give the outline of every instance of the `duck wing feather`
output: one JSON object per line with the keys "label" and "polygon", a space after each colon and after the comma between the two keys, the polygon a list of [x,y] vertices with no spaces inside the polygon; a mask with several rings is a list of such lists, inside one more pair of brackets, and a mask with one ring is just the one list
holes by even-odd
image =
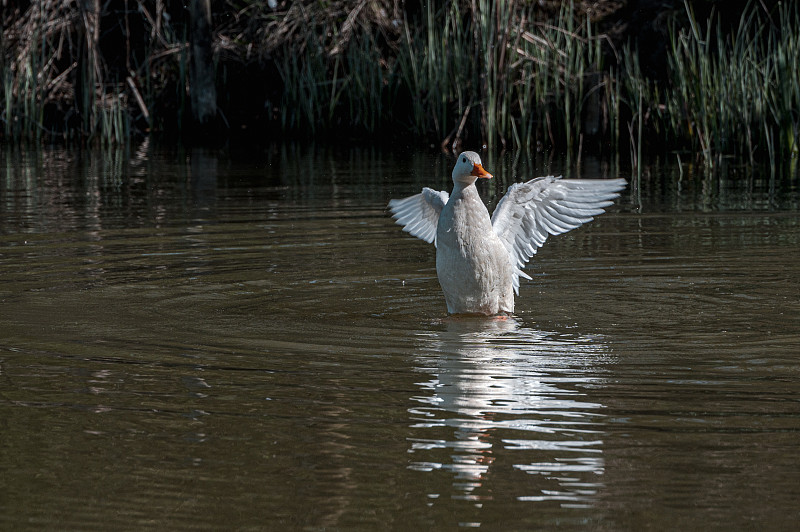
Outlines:
{"label": "duck wing feather", "polygon": [[429,243],[436,245],[436,237],[439,215],[449,199],[449,194],[444,191],[438,191],[425,187],[421,193],[402,199],[391,199],[388,206],[397,224],[401,225],[406,232]]}
{"label": "duck wing feather", "polygon": [[592,220],[594,216],[604,213],[627,183],[624,179],[565,179],[553,176],[546,176],[515,184],[510,187],[493,212],[491,220],[493,228],[510,254],[515,269],[514,288],[518,290],[520,276],[530,279],[522,270],[530,259],[545,242],[548,236],[564,233]]}

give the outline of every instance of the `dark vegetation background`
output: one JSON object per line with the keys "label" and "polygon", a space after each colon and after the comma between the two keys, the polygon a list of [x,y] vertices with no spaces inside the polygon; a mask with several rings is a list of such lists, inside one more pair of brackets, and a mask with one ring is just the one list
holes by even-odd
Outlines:
{"label": "dark vegetation background", "polygon": [[765,0],[688,0],[510,1],[464,0],[424,2],[419,0],[292,1],[124,0],[1,0],[2,34],[1,136],[4,142],[42,142],[117,143],[148,134],[164,141],[207,142],[258,142],[287,138],[356,139],[361,142],[408,142],[457,149],[461,144],[507,149],[629,152],[634,163],[643,150],[683,149],[712,166],[724,156],[747,162],[796,160],[800,101],[797,61],[800,29],[797,4]]}

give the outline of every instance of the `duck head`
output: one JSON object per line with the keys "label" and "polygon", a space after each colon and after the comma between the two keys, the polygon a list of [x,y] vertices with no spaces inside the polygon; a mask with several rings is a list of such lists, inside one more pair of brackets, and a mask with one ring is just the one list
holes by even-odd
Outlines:
{"label": "duck head", "polygon": [[492,178],[493,176],[482,167],[481,160],[477,153],[470,151],[465,151],[459,155],[452,173],[452,178],[455,184],[466,186],[473,184],[479,178]]}

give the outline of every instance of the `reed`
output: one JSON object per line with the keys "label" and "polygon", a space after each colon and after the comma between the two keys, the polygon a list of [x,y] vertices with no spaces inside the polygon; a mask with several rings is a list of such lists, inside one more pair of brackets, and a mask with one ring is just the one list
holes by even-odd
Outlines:
{"label": "reed", "polygon": [[521,147],[529,149],[537,142],[548,144],[552,147],[566,146],[568,154],[575,151],[576,143],[583,133],[583,118],[588,95],[601,89],[599,83],[602,60],[600,52],[601,37],[596,36],[594,28],[588,19],[576,19],[567,4],[563,4],[557,19],[552,23],[537,23],[522,33],[517,49],[519,60],[524,68],[519,74],[517,85],[521,91],[518,108],[520,129],[529,133],[521,141]]}
{"label": "reed", "polygon": [[3,85],[5,106],[3,110],[4,130],[8,136],[29,140],[38,140],[41,136],[41,120],[43,116],[46,93],[45,89],[49,80],[48,71],[44,67],[48,53],[48,43],[45,31],[45,21],[41,9],[32,9],[25,21],[27,32],[27,38],[21,47],[15,49],[16,54],[11,61],[3,61]]}
{"label": "reed", "polygon": [[[346,92],[346,107],[349,113],[349,122],[366,133],[372,133],[378,130],[384,122],[394,103],[393,68],[383,62],[378,50],[378,46],[371,34],[365,34],[352,40],[343,61],[347,75],[343,84],[349,88]],[[335,108],[336,102],[332,102],[331,108]],[[334,80],[332,91],[337,87]]]}
{"label": "reed", "polygon": [[281,126],[287,130],[306,128],[313,134],[320,124],[330,123],[341,90],[337,90],[337,84],[342,84],[334,77],[332,81],[328,78],[327,67],[324,59],[326,55],[313,34],[309,34],[300,55],[290,50],[284,50],[282,62],[277,65],[284,84],[283,99],[281,103]]}
{"label": "reed", "polygon": [[[4,18],[0,65],[2,69],[1,100],[4,104],[1,114],[3,138],[8,141],[75,140],[109,143],[126,142],[133,132],[134,116],[143,112],[149,127],[150,112],[172,69],[171,63],[181,45],[171,38],[169,20],[160,13],[151,14],[152,6],[142,2],[132,2],[135,8],[127,10],[104,11],[110,5],[97,2],[74,3],[69,0],[49,0],[31,3],[26,10],[17,13],[19,17]],[[103,16],[116,13],[121,17],[115,27],[128,27],[128,18],[134,13],[144,21],[150,38],[145,44],[146,58],[137,50],[126,59],[131,70],[113,71],[102,53],[100,23]],[[144,79],[149,86],[153,79],[162,79],[161,86],[146,92],[143,99],[133,79]],[[119,83],[120,77],[132,79],[126,86]],[[156,9],[163,6],[163,2],[156,2]]]}
{"label": "reed", "polygon": [[712,168],[724,157],[743,159],[753,164],[762,153],[773,166],[797,154],[798,112],[800,102],[797,76],[791,75],[798,53],[800,21],[796,4],[783,4],[778,7],[780,23],[777,27],[766,21],[756,7],[751,7],[742,14],[737,31],[726,35],[719,24],[710,19],[704,34],[700,29],[689,2],[684,3],[690,25],[689,30],[673,27],[669,63],[674,85],[666,97],[664,119],[669,137],[688,140],[692,149],[700,153],[707,167]]}
{"label": "reed", "polygon": [[[481,1],[471,3],[447,1],[437,12],[433,3],[427,3],[419,30],[412,34],[408,20],[397,58],[401,82],[411,92],[413,113],[412,128],[418,132],[432,133],[448,142],[461,134],[476,136],[491,148],[531,149],[546,144],[556,147],[565,145],[568,151],[574,151],[582,129],[582,121],[588,94],[603,87],[604,83],[591,84],[593,80],[602,79],[601,37],[595,35],[593,26],[588,17],[575,19],[572,3],[563,3],[557,19],[551,23],[536,21],[536,7],[527,3]],[[473,117],[471,127],[464,122],[468,116]],[[474,107],[480,111],[469,114]]]}
{"label": "reed", "polygon": [[[452,137],[447,131],[455,132],[458,124],[477,101],[474,91],[478,81],[478,73],[474,63],[472,36],[468,34],[469,27],[460,18],[457,3],[451,2],[443,7],[441,11],[436,11],[433,2],[428,2],[422,14],[422,24],[416,25],[404,20],[403,35],[398,44],[396,81],[406,90],[409,98],[411,111],[410,121],[401,117],[396,117],[400,123],[405,123],[416,135],[427,136],[433,134],[435,138],[448,140]],[[418,27],[417,31],[412,33],[412,27]]]}
{"label": "reed", "polygon": [[[97,114],[97,124],[93,124],[91,129],[95,137],[104,145],[111,145],[119,143],[124,143],[130,136],[130,116],[127,110],[128,108],[124,91],[118,89],[118,92],[107,95],[103,100],[99,102],[95,110]],[[90,140],[94,137],[90,136]]]}

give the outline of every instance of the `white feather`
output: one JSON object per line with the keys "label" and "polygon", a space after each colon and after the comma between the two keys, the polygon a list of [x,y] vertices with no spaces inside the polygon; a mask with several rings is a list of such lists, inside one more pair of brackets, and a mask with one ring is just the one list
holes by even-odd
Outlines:
{"label": "white feather", "polygon": [[450,195],[443,191],[438,191],[425,187],[421,193],[399,200],[394,199],[390,201],[388,206],[396,222],[402,226],[404,231],[427,242],[436,244],[436,234],[439,216]]}
{"label": "white feather", "polygon": [[516,269],[514,282],[515,288],[520,284],[517,277],[530,259],[544,243],[550,234],[555,235],[566,232],[592,220],[594,216],[604,213],[604,209],[613,204],[613,200],[626,185],[625,179],[597,180],[565,179],[559,177],[547,176],[512,185],[496,207],[492,216],[492,224],[495,232],[501,239],[512,258]]}

